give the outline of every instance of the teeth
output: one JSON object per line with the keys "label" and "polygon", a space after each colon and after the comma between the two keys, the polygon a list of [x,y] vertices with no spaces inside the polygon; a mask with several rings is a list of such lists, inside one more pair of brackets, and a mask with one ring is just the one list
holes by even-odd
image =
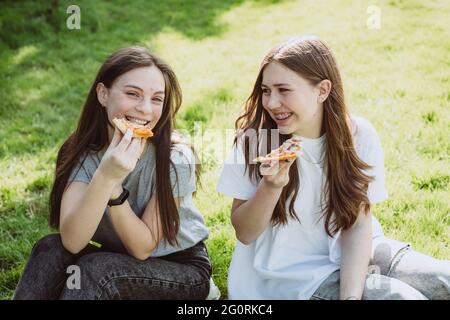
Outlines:
{"label": "teeth", "polygon": [[144,125],[148,123],[148,121],[143,120],[128,116],[126,117],[127,119],[128,120],[132,122],[140,125]]}
{"label": "teeth", "polygon": [[285,119],[291,115],[293,113],[279,113],[281,114],[276,114],[275,117],[277,120],[281,120]]}

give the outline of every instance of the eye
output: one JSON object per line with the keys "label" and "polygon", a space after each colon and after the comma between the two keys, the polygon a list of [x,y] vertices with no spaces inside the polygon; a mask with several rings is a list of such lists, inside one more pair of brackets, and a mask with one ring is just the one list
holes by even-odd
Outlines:
{"label": "eye", "polygon": [[136,98],[139,97],[139,94],[135,92],[127,92],[126,94],[129,96],[136,97]]}
{"label": "eye", "polygon": [[284,88],[279,88],[279,91],[283,93],[285,93],[291,91],[291,90]]}
{"label": "eye", "polygon": [[262,88],[262,94],[264,95],[266,95],[270,94],[270,90],[266,88]]}
{"label": "eye", "polygon": [[163,103],[164,99],[160,98],[161,97],[157,97],[153,99],[154,101],[159,103]]}

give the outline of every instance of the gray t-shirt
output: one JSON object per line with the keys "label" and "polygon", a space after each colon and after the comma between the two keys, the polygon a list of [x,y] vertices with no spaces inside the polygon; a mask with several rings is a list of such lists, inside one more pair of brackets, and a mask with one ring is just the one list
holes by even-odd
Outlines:
{"label": "gray t-shirt", "polygon": [[[182,198],[179,211],[180,221],[180,227],[177,237],[179,246],[172,246],[163,239],[150,256],[154,257],[163,256],[189,248],[208,237],[209,233],[201,214],[192,201],[192,193],[196,190],[195,175],[194,155],[189,146],[181,144],[175,144],[171,151],[171,158],[175,167],[171,166],[170,174],[173,196]],[[154,192],[156,167],[155,156],[155,148],[152,143],[149,146],[136,165],[135,169],[126,177],[122,185],[130,192],[128,202],[136,215],[141,218],[145,209]],[[101,244],[105,249],[123,253],[127,251],[115,230],[110,220],[107,207],[101,221],[92,239]],[[69,178],[69,182],[78,181],[89,184],[106,150],[88,153],[82,164],[83,157],[75,167]]]}

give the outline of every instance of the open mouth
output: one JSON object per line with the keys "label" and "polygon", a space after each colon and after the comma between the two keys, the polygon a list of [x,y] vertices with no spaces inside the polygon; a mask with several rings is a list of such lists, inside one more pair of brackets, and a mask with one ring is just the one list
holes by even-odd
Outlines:
{"label": "open mouth", "polygon": [[275,119],[275,120],[280,121],[281,121],[285,120],[289,118],[294,114],[292,113],[279,113],[274,115]]}
{"label": "open mouth", "polygon": [[144,126],[150,123],[150,121],[148,121],[133,117],[129,116],[125,116],[125,117],[129,122],[139,125]]}

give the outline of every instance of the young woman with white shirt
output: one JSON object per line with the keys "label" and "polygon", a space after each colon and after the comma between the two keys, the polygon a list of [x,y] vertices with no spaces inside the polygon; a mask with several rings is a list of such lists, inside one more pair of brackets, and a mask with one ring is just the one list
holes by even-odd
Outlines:
{"label": "young woman with white shirt", "polygon": [[[252,92],[246,103],[244,114],[236,120],[237,134],[232,152],[224,167],[218,186],[218,191],[233,198],[231,220],[238,239],[229,271],[228,290],[230,299],[449,299],[450,262],[438,260],[412,250],[409,244],[386,238],[379,223],[371,213],[374,204],[388,199],[384,179],[383,153],[377,132],[367,120],[349,114],[344,95],[343,85],[334,55],[326,44],[316,37],[298,37],[271,50],[264,58]],[[256,155],[268,153],[294,135],[302,138],[302,152],[298,158],[281,163],[274,161],[259,163],[252,161]]]}

